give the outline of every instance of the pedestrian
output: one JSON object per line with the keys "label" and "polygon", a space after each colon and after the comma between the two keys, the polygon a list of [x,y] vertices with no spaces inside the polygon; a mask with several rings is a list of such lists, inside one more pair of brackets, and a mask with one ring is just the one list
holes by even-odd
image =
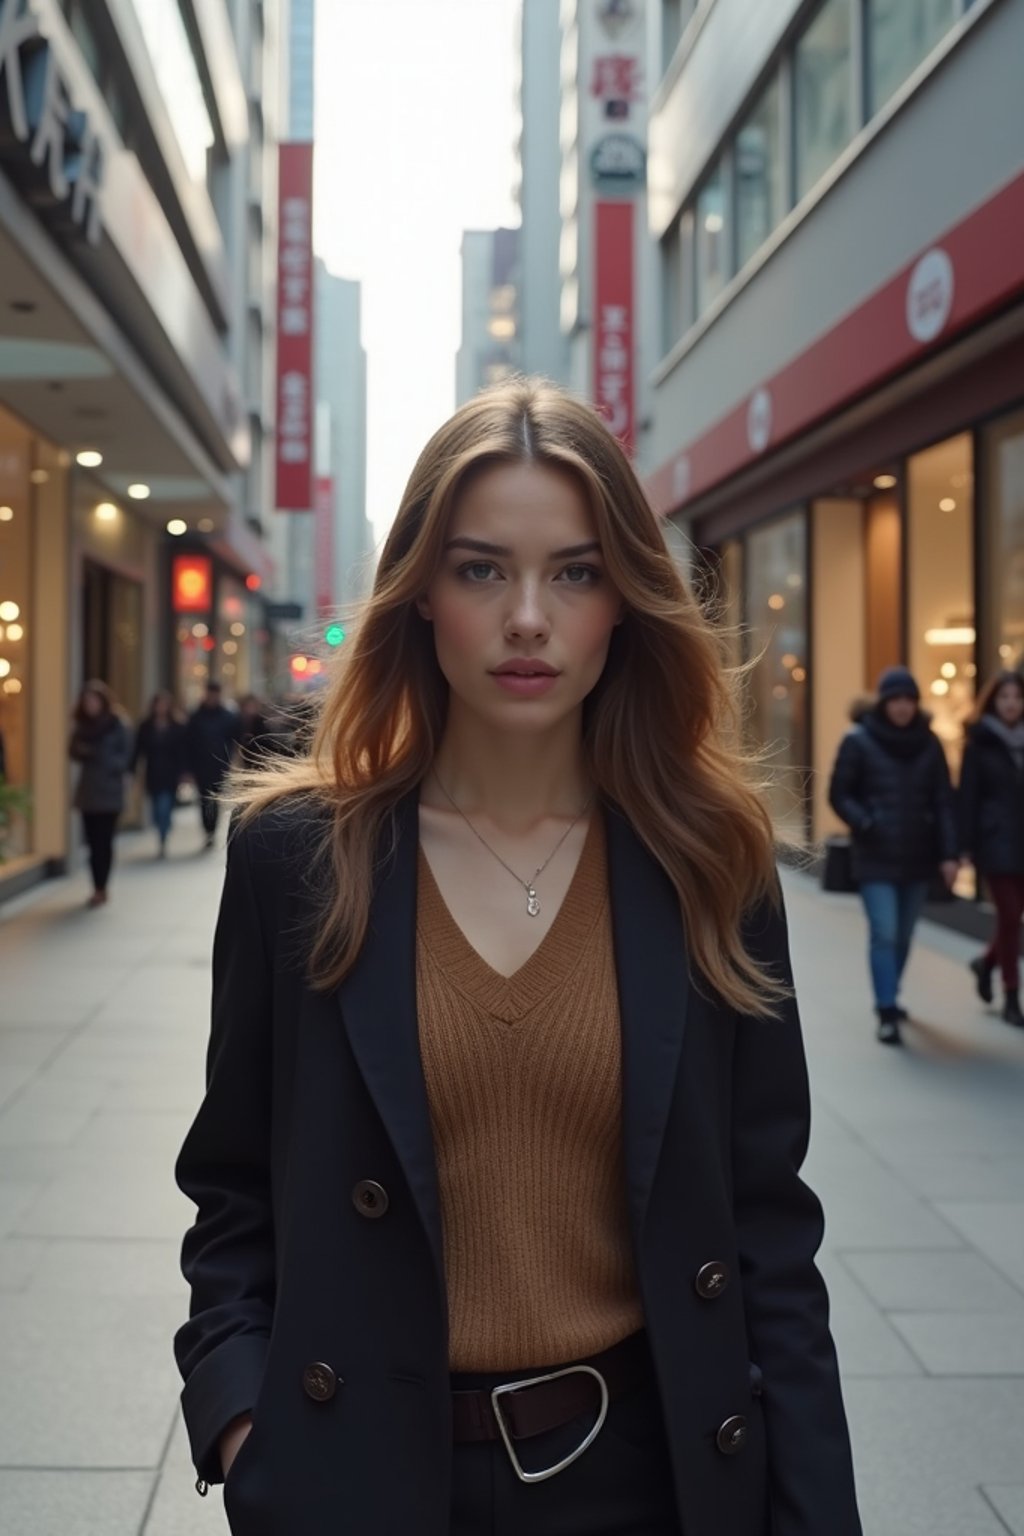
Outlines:
{"label": "pedestrian", "polygon": [[247,767],[258,767],[271,746],[269,741],[270,723],[265,705],[257,695],[249,693],[240,700],[235,735],[240,763]]}
{"label": "pedestrian", "polygon": [[214,948],[213,1021],[206,1096],[178,1158],[178,1184],[199,1209],[182,1251],[192,1308],[175,1341],[199,1491],[224,1477],[227,1518],[237,1536],[290,1536],[339,1523],[351,1532],[459,1536],[508,1531],[575,1536],[859,1536],[860,1526],[825,1287],[813,1261],[823,1233],[820,1204],[798,1177],[808,1135],[808,1086],[769,817],[734,750],[732,689],[717,634],[686,589],[628,459],[595,412],[549,384],[519,379],[479,395],[434,434],[413,471],[361,625],[327,690],[310,753],[236,778],[237,819]]}
{"label": "pedestrian", "polygon": [[211,680],[206,686],[203,699],[188,720],[186,738],[187,763],[198,792],[205,849],[213,846],[219,815],[219,794],[232,760],[237,735],[237,715],[223,704],[220,684]]}
{"label": "pedestrian", "polygon": [[908,1016],[898,999],[915,927],[937,868],[951,889],[958,870],[952,791],[944,752],[925,712],[921,710],[919,687],[907,667],[893,666],[881,673],[875,702],[852,711],[854,723],[841,742],[830,783],[829,800],[834,811],[851,828],[853,876],[857,879],[869,926],[869,956],[879,1041],[895,1045],[901,1043],[900,1025]]}
{"label": "pedestrian", "polygon": [[981,692],[968,725],[958,798],[961,851],[988,885],[996,911],[995,933],[985,953],[970,962],[979,996],[986,1004],[993,1001],[992,976],[998,963],[1004,990],[1003,1018],[1014,1026],[1024,1026],[1019,993],[1019,953],[1022,916],[1024,912],[1024,678],[1015,671],[999,671]]}
{"label": "pedestrian", "polygon": [[153,818],[158,834],[158,858],[165,858],[177,790],[186,770],[185,749],[185,722],[169,691],[161,690],[154,695],[147,715],[139,725],[131,766],[134,773],[140,760],[145,760],[145,787],[150,800]]}
{"label": "pedestrian", "polygon": [[94,909],[107,903],[116,827],[125,802],[125,782],[131,762],[132,740],[128,723],[110,688],[101,680],[94,679],[84,683],[73,713],[73,727],[69,748],[70,758],[81,765],[73,802],[81,814],[84,833],[88,847],[93,891],[86,905]]}

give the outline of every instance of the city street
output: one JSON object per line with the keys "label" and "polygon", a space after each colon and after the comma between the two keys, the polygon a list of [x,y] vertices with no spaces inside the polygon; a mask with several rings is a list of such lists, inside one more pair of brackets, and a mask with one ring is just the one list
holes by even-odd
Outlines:
{"label": "city street", "polygon": [[[52,883],[0,909],[0,1482],[0,1530],[7,1536],[192,1536],[225,1530],[219,1488],[198,1499],[179,1418],[171,1338],[187,1304],[177,1264],[180,1237],[192,1209],[172,1184],[172,1161],[201,1092],[209,983],[209,948],[224,853],[202,853],[191,813],[180,815],[166,864],[154,861],[151,833],[124,839],[107,909],[85,911],[85,874]],[[824,1256],[852,1426],[866,1536],[1024,1536],[1024,1032],[1013,1032],[973,999],[964,965],[975,945],[928,924],[911,963],[905,1000],[921,1022],[907,1029],[903,1052],[876,1045],[868,1000],[862,917],[855,897],[824,897],[807,877],[786,874],[793,945],[812,1073],[816,1113],[808,1174],[825,1200],[829,1230]]]}

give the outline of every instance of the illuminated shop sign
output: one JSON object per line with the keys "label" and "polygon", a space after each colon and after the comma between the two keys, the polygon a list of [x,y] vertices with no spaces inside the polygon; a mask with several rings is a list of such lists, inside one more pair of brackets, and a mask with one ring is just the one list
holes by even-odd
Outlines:
{"label": "illuminated shop sign", "polygon": [[100,204],[107,153],[101,137],[87,113],[74,107],[69,82],[29,0],[0,0],[0,158],[38,209],[81,234],[94,246],[100,242],[102,227]]}
{"label": "illuminated shop sign", "polygon": [[209,557],[189,555],[174,556],[172,564],[172,609],[175,614],[208,612],[212,605],[212,563]]}

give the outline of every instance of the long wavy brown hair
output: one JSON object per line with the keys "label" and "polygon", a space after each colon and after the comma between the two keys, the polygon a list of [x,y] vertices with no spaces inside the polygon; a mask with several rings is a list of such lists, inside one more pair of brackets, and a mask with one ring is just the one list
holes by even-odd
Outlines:
{"label": "long wavy brown hair", "polygon": [[365,937],[376,861],[390,849],[389,827],[396,804],[424,780],[439,747],[446,721],[448,686],[437,661],[431,627],[415,607],[441,562],[446,529],[466,477],[488,466],[526,461],[553,466],[573,476],[590,505],[610,578],[625,600],[625,617],[613,635],[605,671],[583,707],[584,762],[601,800],[621,810],[653,857],[663,866],[678,894],[692,967],[726,1003],[744,1012],[771,1015],[786,990],[744,951],[741,926],[745,912],[776,889],[773,833],[767,808],[741,749],[735,678],[725,664],[721,637],[690,594],[627,457],[595,411],[546,381],[519,379],[480,393],[435,433],[417,460],[378,567],[372,593],[323,696],[309,755],[256,771],[236,771],[227,798],[242,807],[241,823],[287,797],[305,796],[295,807],[320,805],[322,876],[314,881],[323,913],[308,957],[313,985],[333,989],[353,966]]}

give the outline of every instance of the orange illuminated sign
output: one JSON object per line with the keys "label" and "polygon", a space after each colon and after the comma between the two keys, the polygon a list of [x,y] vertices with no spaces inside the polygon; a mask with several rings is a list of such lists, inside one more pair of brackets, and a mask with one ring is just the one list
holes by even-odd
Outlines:
{"label": "orange illuminated sign", "polygon": [[212,606],[212,563],[208,557],[199,555],[181,555],[174,557],[172,564],[172,606],[175,613],[207,612]]}

